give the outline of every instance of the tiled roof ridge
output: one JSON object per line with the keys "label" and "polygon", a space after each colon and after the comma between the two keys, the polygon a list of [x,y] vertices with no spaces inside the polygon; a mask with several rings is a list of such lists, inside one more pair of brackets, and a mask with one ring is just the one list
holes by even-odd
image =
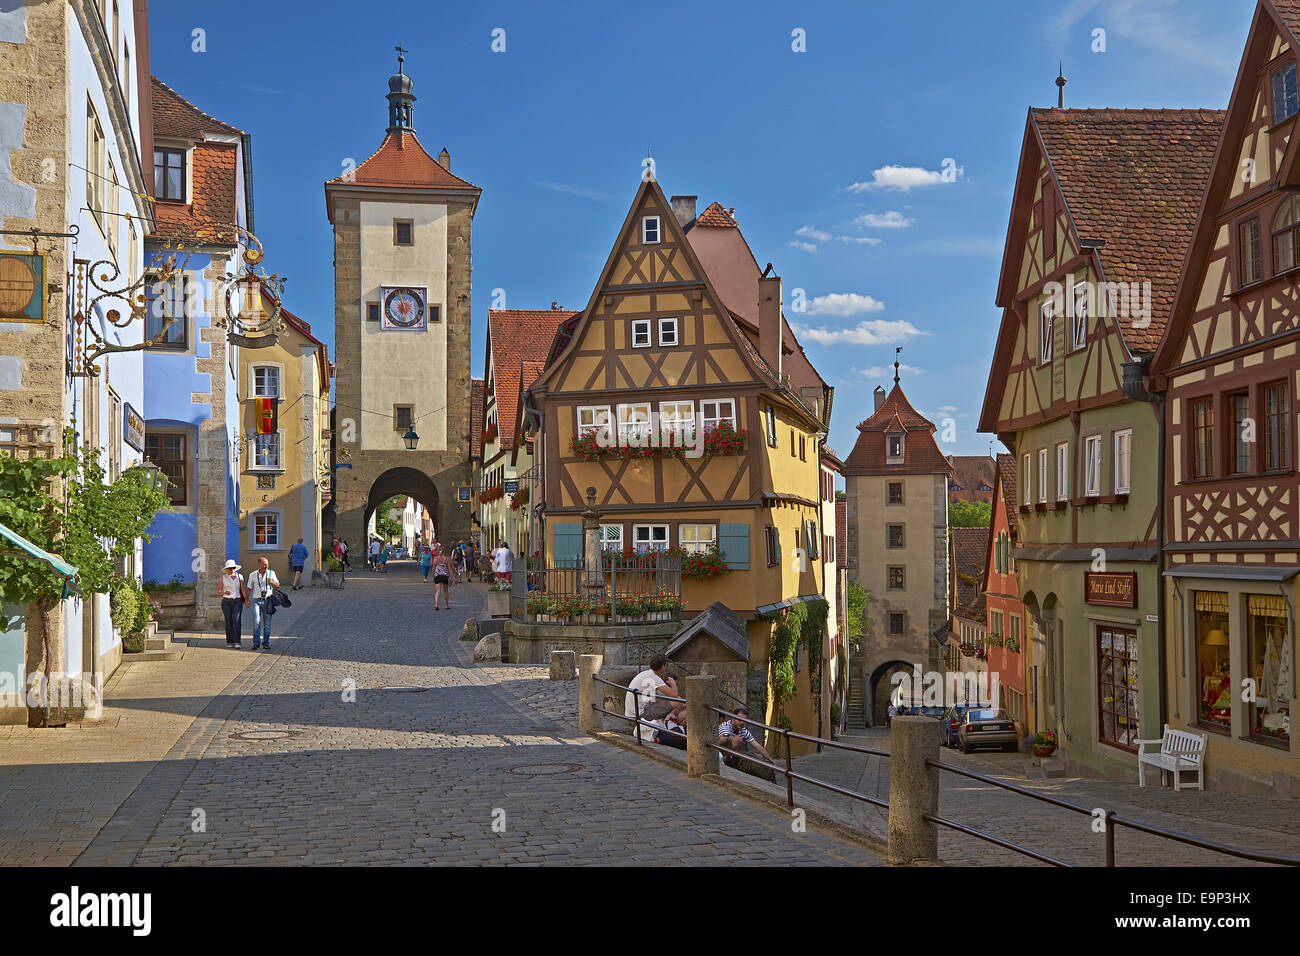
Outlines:
{"label": "tiled roof ridge", "polygon": [[151,74],[151,81],[158,86],[162,87],[165,91],[175,97],[189,109],[223,129],[244,136],[244,131],[214,117],[201,109],[160,78]]}
{"label": "tiled roof ridge", "polygon": [[349,171],[327,181],[327,184],[348,185],[367,185],[360,181],[359,175],[365,166],[386,150],[390,141],[397,136],[399,144],[392,149],[405,151],[405,146],[400,144],[401,137],[409,136],[420,153],[447,176],[456,181],[456,184],[443,184],[436,188],[452,188],[479,189],[475,185],[463,179],[441,165],[437,160],[423,145],[416,134],[410,130],[393,130],[386,133],[379,145],[368,157]]}

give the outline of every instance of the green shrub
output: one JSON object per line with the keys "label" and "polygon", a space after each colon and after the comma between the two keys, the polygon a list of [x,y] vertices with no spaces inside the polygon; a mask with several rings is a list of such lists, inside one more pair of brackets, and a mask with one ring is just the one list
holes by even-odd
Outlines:
{"label": "green shrub", "polygon": [[124,635],[140,629],[135,626],[143,605],[147,621],[148,606],[139,587],[134,579],[117,576],[111,580],[109,593],[110,601],[110,614],[113,627]]}

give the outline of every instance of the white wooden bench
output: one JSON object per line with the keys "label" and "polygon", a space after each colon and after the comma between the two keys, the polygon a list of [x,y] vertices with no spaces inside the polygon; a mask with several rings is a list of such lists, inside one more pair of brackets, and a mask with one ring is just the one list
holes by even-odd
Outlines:
{"label": "white wooden bench", "polygon": [[[1207,735],[1171,729],[1166,723],[1162,738],[1150,740],[1142,739],[1134,741],[1139,745],[1138,757],[1140,786],[1145,787],[1145,766],[1149,765],[1160,768],[1162,784],[1165,772],[1172,772],[1175,792],[1184,788],[1204,790],[1204,763]],[[1184,784],[1180,781],[1183,772],[1194,772],[1196,776],[1195,782]],[[1148,745],[1159,745],[1159,751],[1145,752],[1143,748]]]}

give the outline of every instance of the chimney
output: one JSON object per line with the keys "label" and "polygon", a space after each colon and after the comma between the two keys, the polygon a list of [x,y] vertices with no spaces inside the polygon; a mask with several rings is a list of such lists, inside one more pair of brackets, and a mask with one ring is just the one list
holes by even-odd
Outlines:
{"label": "chimney", "polygon": [[673,213],[680,226],[684,227],[691,222],[696,219],[696,211],[697,195],[674,195],[670,200]]}
{"label": "chimney", "polygon": [[444,146],[438,155],[437,160],[438,164],[447,171],[450,171],[450,161],[449,154],[446,148]]}
{"label": "chimney", "polygon": [[779,381],[783,373],[782,364],[782,318],[781,313],[782,291],[781,278],[776,275],[769,275],[771,264],[759,280],[759,351],[761,356],[775,372]]}
{"label": "chimney", "polygon": [[877,411],[881,408],[886,398],[886,390],[881,386],[876,386],[874,393],[874,410]]}

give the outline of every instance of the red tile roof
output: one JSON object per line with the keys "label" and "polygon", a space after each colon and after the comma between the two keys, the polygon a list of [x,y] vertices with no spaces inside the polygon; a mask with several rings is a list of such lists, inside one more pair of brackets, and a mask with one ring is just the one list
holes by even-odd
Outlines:
{"label": "red tile roof", "polygon": [[[860,435],[851,453],[845,461],[844,475],[921,474],[938,474],[951,472],[951,466],[940,450],[933,436],[936,427],[912,408],[899,384],[895,386],[875,412],[858,426]],[[904,432],[904,461],[900,464],[886,464],[886,432],[894,434]]]}
{"label": "red tile roof", "polygon": [[529,382],[529,387],[545,365],[537,361],[537,356],[547,356],[559,326],[580,313],[568,310],[554,309],[550,310],[489,310],[488,336],[492,352],[493,394],[497,409],[497,425],[502,449],[513,448],[514,432],[518,417],[518,402],[525,361],[531,366],[540,366]]}
{"label": "red tile roof", "polygon": [[347,185],[378,186],[395,188],[448,189],[479,192],[479,188],[444,169],[423,147],[413,132],[395,131],[387,134],[379,149],[354,169],[328,181],[327,185]]}
{"label": "red tile roof", "polygon": [[[220,228],[237,220],[237,168],[238,147],[234,142],[204,141],[205,132],[240,137],[241,131],[202,112],[157,78],[153,76],[151,88],[155,138],[173,138],[195,142],[190,157],[190,185],[186,203],[159,201],[155,203],[155,236],[235,246],[237,242],[234,232]],[[152,163],[150,159],[147,180],[149,188],[153,190]]]}
{"label": "red tile roof", "polygon": [[[200,110],[165,83],[153,75],[152,80],[152,106],[154,122],[154,131],[156,136],[201,140],[204,133],[221,133],[231,135],[242,135],[243,131],[223,122]],[[145,165],[152,168],[152,157]]]}
{"label": "red tile roof", "polygon": [[997,457],[998,476],[1000,480],[1000,486],[1007,513],[1011,539],[1014,543],[1018,537],[1017,508],[1017,492],[1016,465],[1014,455],[1001,453]]}
{"label": "red tile roof", "polygon": [[1098,250],[1108,282],[1151,282],[1150,324],[1138,329],[1131,320],[1118,323],[1131,352],[1141,354],[1155,350],[1171,310],[1185,254],[1195,226],[1226,111],[1199,109],[1031,109],[1031,114],[1080,239],[1103,242]]}
{"label": "red tile roof", "polygon": [[969,620],[984,622],[985,600],[982,588],[984,568],[988,552],[990,531],[988,527],[970,528],[956,527],[951,529],[951,550],[954,581],[953,601],[957,614]]}
{"label": "red tile roof", "polygon": [[481,435],[483,430],[484,420],[485,392],[486,383],[484,379],[471,378],[470,434],[470,441],[471,457],[476,458],[480,457],[482,453]]}
{"label": "red tile roof", "polygon": [[980,456],[955,456],[947,456],[953,470],[949,485],[949,501],[992,502],[996,463],[994,459],[986,455]]}
{"label": "red tile roof", "polygon": [[723,228],[738,228],[738,224],[733,216],[715,200],[701,213],[696,217],[695,225]]}

